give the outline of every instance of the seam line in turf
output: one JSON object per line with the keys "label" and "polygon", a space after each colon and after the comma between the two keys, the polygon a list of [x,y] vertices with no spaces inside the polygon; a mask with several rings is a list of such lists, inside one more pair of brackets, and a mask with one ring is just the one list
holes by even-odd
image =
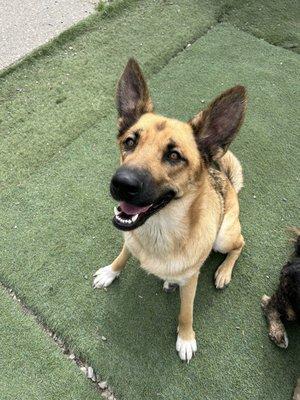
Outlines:
{"label": "seam line in turf", "polygon": [[[147,76],[147,80],[149,80],[153,77],[161,72],[164,68],[168,66],[171,61],[177,57],[183,52],[185,51],[188,45],[192,45],[197,41],[205,36],[219,25],[230,26],[237,30],[258,40],[260,40],[276,48],[279,48],[288,52],[292,51],[271,43],[266,40],[251,33],[243,30],[231,23],[223,21],[224,16],[228,13],[226,5],[221,8],[219,13],[214,16],[215,22],[208,27],[201,29],[198,33],[194,35],[182,45],[175,49],[171,54],[166,56],[166,58],[159,66],[151,68]],[[74,142],[82,136],[82,134],[108,118],[114,113],[110,112],[104,117],[97,119],[91,124],[83,129],[73,138],[57,149],[55,153],[36,167],[33,171],[23,178],[22,181],[9,183],[5,187],[0,190],[0,194],[5,192],[5,191],[19,186],[25,184],[30,178],[36,174],[43,168],[58,158],[56,153],[66,149]],[[122,0],[118,3],[120,10],[119,8],[118,12],[122,11],[121,5],[126,5],[127,4],[131,6],[137,1],[135,0]],[[53,42],[57,41],[59,43],[59,37],[52,40]],[[63,35],[70,31],[69,30],[61,33]],[[19,64],[15,65],[18,67],[22,62],[21,60]],[[2,74],[0,72],[0,78],[2,78]],[[77,34],[81,34],[85,32],[80,32]],[[42,47],[40,51],[44,50],[42,45]],[[28,58],[34,53],[33,51]],[[12,65],[12,72],[14,68]],[[146,61],[145,65],[147,65]]]}
{"label": "seam line in turf", "polygon": [[37,327],[44,332],[47,336],[51,338],[52,340],[61,351],[64,356],[72,363],[77,365],[78,368],[84,373],[88,380],[92,382],[95,388],[102,398],[104,397],[113,400],[117,400],[111,389],[105,381],[101,380],[99,375],[95,373],[93,368],[81,358],[72,351],[68,345],[64,342],[62,338],[58,337],[55,332],[50,329],[48,325],[44,323],[38,315],[34,313],[34,311],[23,302],[21,300],[11,288],[7,287],[4,283],[0,281],[0,285],[4,290],[5,293],[17,304],[21,311],[24,315],[33,317]]}
{"label": "seam line in turf", "polygon": [[[54,154],[47,159],[42,162],[26,176],[21,181],[17,182],[9,183],[4,187],[0,190],[0,194],[4,193],[8,190],[19,186],[25,184],[30,178],[36,174],[43,168],[49,164],[51,165],[53,161],[57,159],[57,153],[68,148],[71,144],[81,138],[84,133],[91,129],[98,124],[108,119],[113,115],[114,111],[111,111],[104,117],[97,119],[91,124],[83,129],[73,138],[57,149]],[[201,29],[201,33],[199,32],[188,40],[186,41],[184,45],[178,46],[178,48],[163,61],[161,65],[157,67],[153,67],[147,75],[147,80],[149,80],[153,77],[159,74],[164,68],[168,66],[170,62],[181,54],[186,49],[188,45],[193,45],[196,41],[205,36],[220,23],[217,22],[211,25],[207,28],[205,30]]]}

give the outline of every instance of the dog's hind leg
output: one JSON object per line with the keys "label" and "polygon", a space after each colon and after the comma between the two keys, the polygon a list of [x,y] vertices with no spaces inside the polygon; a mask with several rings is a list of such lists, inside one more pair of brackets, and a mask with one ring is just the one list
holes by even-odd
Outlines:
{"label": "dog's hind leg", "polygon": [[269,323],[269,336],[272,341],[278,346],[282,348],[288,348],[288,339],[285,328],[280,318],[280,315],[274,304],[274,297],[269,297],[264,295],[261,301],[261,305],[265,315]]}
{"label": "dog's hind leg", "polygon": [[109,286],[120,273],[125,266],[130,256],[130,254],[127,248],[124,243],[122,250],[116,259],[109,266],[103,267],[96,271],[94,277],[93,288],[101,288]]}
{"label": "dog's hind leg", "polygon": [[236,261],[240,255],[244,245],[244,239],[241,233],[241,228],[239,220],[239,205],[237,196],[233,188],[229,189],[224,206],[225,214],[221,225],[213,246],[214,250],[227,255],[222,264],[220,265],[215,274],[215,284],[216,288],[221,289],[228,285],[231,279],[232,271]]}
{"label": "dog's hind leg", "polygon": [[[244,240],[241,234],[240,237],[235,243],[234,247],[230,250],[228,252],[227,256],[223,262],[218,268],[215,274],[215,285],[217,289],[222,289],[229,284],[230,280],[231,282],[232,271],[236,262],[242,251],[244,244]],[[222,253],[226,253],[226,250],[222,251]]]}
{"label": "dog's hind leg", "polygon": [[217,237],[213,247],[215,251],[217,251],[228,255],[223,262],[218,268],[215,274],[215,284],[216,288],[221,289],[228,285],[231,279],[232,271],[236,261],[240,255],[242,250],[244,246],[244,241],[243,237],[240,232],[241,232],[240,224],[237,218],[232,224],[232,219],[230,215],[225,215],[224,220],[220,229]]}

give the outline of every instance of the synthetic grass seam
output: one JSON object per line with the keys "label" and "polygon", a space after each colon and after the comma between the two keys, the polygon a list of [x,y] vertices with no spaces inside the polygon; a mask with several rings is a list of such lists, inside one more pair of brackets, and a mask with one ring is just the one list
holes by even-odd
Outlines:
{"label": "synthetic grass seam", "polygon": [[[88,126],[83,129],[74,137],[68,141],[59,148],[47,159],[42,161],[25,179],[14,184],[8,184],[6,187],[0,188],[0,192],[2,193],[9,189],[23,184],[34,175],[39,172],[40,169],[50,164],[57,158],[57,154],[66,149],[74,142],[80,138],[83,134],[111,116],[113,112],[112,112],[107,115],[102,117],[97,118]],[[160,72],[167,67],[170,62],[178,56],[184,51],[198,40],[205,36],[219,24],[217,21],[215,24],[213,24],[207,29],[203,31],[203,29],[187,41],[184,45],[178,48],[162,62],[159,66],[148,69],[147,80],[149,80]],[[35,53],[33,51],[29,56],[35,57]],[[130,2],[134,2],[136,0],[127,0]],[[218,20],[218,17],[215,19]],[[1,73],[0,78],[1,80]]]}
{"label": "synthetic grass seam", "polygon": [[[232,12],[236,11],[240,7],[242,3],[241,2],[237,8],[236,3],[232,1],[221,5],[221,11],[217,21],[220,23],[225,23],[229,24],[234,28],[242,31],[256,38],[276,47],[278,47],[285,50],[294,52],[298,53],[297,48],[298,47],[297,42],[284,46],[285,42],[282,42],[277,44],[271,41],[267,40],[265,36],[261,32],[261,34],[255,32],[255,28],[250,31],[246,28],[241,27],[237,24],[230,20],[231,16],[232,16]],[[296,20],[295,23],[296,25]]]}
{"label": "synthetic grass seam", "polygon": [[89,363],[85,362],[82,358],[75,354],[65,342],[43,322],[41,320],[38,315],[33,312],[16,294],[12,289],[4,285],[1,280],[0,286],[13,300],[19,307],[22,313],[33,318],[39,328],[47,335],[48,335],[62,352],[71,362],[76,364],[77,366],[94,385],[96,389],[101,395],[101,397],[106,398],[110,400],[117,400],[111,389],[108,385],[106,381],[101,381],[100,376],[95,374],[94,370]]}

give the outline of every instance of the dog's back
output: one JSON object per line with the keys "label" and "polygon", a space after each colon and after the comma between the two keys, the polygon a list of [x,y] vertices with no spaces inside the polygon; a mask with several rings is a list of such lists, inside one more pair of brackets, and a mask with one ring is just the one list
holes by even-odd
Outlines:
{"label": "dog's back", "polygon": [[221,171],[225,174],[231,183],[237,193],[239,193],[243,186],[243,174],[242,167],[239,161],[235,155],[230,151],[227,151],[224,156],[220,158],[217,162],[219,166]]}

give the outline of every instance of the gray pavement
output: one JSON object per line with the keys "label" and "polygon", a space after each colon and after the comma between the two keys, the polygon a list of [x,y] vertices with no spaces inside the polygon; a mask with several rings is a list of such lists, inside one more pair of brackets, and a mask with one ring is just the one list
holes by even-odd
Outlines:
{"label": "gray pavement", "polygon": [[0,69],[5,67],[13,63],[27,54],[37,47],[47,42],[52,38],[82,19],[86,17],[94,11],[99,0],[0,0]]}

